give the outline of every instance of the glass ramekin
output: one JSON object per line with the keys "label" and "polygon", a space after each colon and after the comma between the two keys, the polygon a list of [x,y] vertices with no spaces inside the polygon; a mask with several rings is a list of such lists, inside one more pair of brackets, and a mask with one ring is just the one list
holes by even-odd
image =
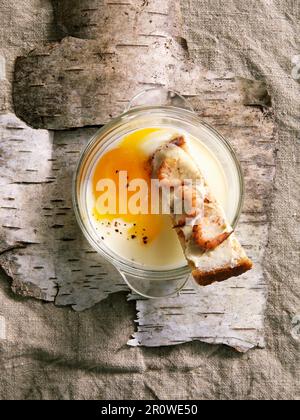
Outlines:
{"label": "glass ramekin", "polygon": [[[227,178],[229,185],[236,184],[235,192],[236,196],[231,198],[237,203],[231,223],[234,228],[240,218],[244,195],[244,183],[241,168],[237,158],[229,142],[213,128],[201,120],[192,110],[173,106],[137,106],[114,119],[98,131],[88,143],[82,153],[74,176],[73,189],[73,203],[76,216],[80,227],[88,241],[97,252],[108,261],[115,266],[131,290],[146,298],[158,298],[174,296],[184,287],[190,275],[190,269],[187,265],[179,268],[168,270],[150,269],[123,258],[107,247],[106,243],[100,238],[91,221],[87,203],[88,182],[95,163],[111,146],[115,142],[138,129],[153,127],[166,127],[177,128],[193,135],[196,139],[201,137],[201,141],[211,150],[221,164]],[[171,91],[172,98],[185,100]]]}

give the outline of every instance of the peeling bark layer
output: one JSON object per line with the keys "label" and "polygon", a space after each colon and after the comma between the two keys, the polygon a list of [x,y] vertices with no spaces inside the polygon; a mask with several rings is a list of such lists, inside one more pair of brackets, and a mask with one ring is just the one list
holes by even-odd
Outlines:
{"label": "peeling bark layer", "polygon": [[190,85],[194,91],[199,77],[193,78],[202,72],[189,61],[186,44],[180,35],[181,29],[179,3],[167,0],[163,2],[154,1],[112,2],[76,2],[77,7],[70,6],[70,1],[56,2],[56,16],[60,25],[66,33],[73,36],[64,38],[59,44],[54,44],[35,49],[26,57],[21,57],[16,61],[13,96],[16,114],[34,128],[61,129],[103,124],[124,110],[124,106],[136,92],[155,86],[165,86],[183,92]]}
{"label": "peeling bark layer", "polygon": [[[179,71],[178,64],[186,62],[185,52],[176,40],[168,40],[169,49],[166,49],[165,42],[160,40],[154,45],[155,51],[146,44],[133,45],[125,43],[115,48],[121,52],[103,50],[96,41],[65,38],[61,43],[41,49],[37,49],[28,56],[17,59],[14,84],[14,102],[16,114],[34,128],[62,129],[103,124],[124,111],[125,104],[138,92],[151,87],[168,87],[179,91],[183,89],[181,74],[187,75],[192,71],[189,65],[182,64]],[[191,80],[192,75],[184,79]],[[195,73],[200,74],[200,68]]]}
{"label": "peeling bark layer", "polygon": [[178,31],[177,27],[179,22],[175,19],[179,17],[179,3],[176,1],[164,0],[108,0],[52,0],[55,13],[55,18],[60,29],[67,35],[84,39],[99,39],[103,46],[111,45],[122,44],[126,38],[131,39],[133,43],[140,42],[144,43],[146,38],[171,34],[175,35]]}

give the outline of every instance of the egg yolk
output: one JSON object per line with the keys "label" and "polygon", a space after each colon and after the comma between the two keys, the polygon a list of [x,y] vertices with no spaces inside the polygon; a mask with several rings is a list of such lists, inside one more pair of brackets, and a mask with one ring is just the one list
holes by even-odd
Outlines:
{"label": "egg yolk", "polygon": [[[151,170],[149,162],[149,156],[143,146],[148,139],[149,141],[149,135],[161,130],[157,128],[149,128],[136,131],[123,138],[116,148],[110,150],[100,158],[96,165],[92,180],[93,193],[96,203],[103,192],[96,191],[99,180],[104,179],[112,180],[116,186],[116,214],[107,214],[105,208],[101,209],[95,204],[93,213],[97,220],[107,221],[112,223],[120,219],[126,227],[126,231],[129,238],[138,239],[144,244],[149,243],[156,239],[163,229],[164,221],[163,216],[158,214],[151,214],[151,187]],[[126,214],[119,214],[120,204],[120,198],[119,194],[120,180],[119,174],[125,170],[127,173],[127,187],[133,179],[141,179],[147,182],[148,190],[148,214],[133,214],[128,211]],[[127,209],[129,208],[128,203],[137,191],[127,191]]]}

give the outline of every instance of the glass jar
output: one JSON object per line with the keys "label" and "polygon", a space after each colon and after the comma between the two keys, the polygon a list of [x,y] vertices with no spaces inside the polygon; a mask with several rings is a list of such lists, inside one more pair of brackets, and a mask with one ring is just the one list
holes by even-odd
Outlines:
{"label": "glass jar", "polygon": [[240,216],[243,202],[244,190],[244,183],[240,165],[236,156],[228,141],[213,128],[199,119],[185,100],[179,94],[161,89],[151,89],[135,96],[125,113],[114,119],[98,131],[89,142],[82,153],[75,173],[73,185],[73,202],[77,220],[85,236],[94,249],[109,262],[115,266],[131,290],[146,298],[158,298],[176,295],[185,285],[190,275],[190,269],[188,265],[171,270],[148,269],[140,264],[130,261],[117,254],[105,244],[97,232],[92,222],[87,203],[88,185],[94,166],[101,156],[105,154],[112,146],[125,136],[139,129],[153,127],[177,129],[188,133],[203,143],[212,153],[222,166],[229,186],[229,200],[231,207],[230,222],[235,228]]}

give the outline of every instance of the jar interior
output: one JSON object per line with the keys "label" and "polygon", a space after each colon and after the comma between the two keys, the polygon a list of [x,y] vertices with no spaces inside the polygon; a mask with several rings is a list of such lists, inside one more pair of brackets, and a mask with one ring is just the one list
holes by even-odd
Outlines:
{"label": "jar interior", "polygon": [[[229,220],[234,227],[239,219],[243,195],[243,183],[240,168],[234,153],[227,141],[210,127],[200,121],[196,115],[188,111],[174,108],[149,108],[145,109],[133,110],[113,121],[98,132],[89,143],[82,155],[78,168],[75,181],[74,199],[77,216],[84,233],[94,248],[116,265],[124,269],[128,268],[145,272],[168,272],[185,269],[187,265],[182,252],[180,262],[176,264],[164,264],[162,251],[157,264],[149,263],[151,259],[149,253],[147,258],[132,260],[128,254],[122,251],[126,243],[121,246],[113,246],[111,242],[103,240],[103,232],[97,228],[97,224],[91,210],[91,179],[95,166],[101,157],[117,146],[124,137],[143,129],[153,127],[173,133],[177,132],[195,140],[195,153],[197,153],[197,145],[202,150],[207,152],[214,160],[210,160],[204,172],[211,170],[211,174],[216,170],[209,167],[216,164],[223,175],[224,183],[219,189],[220,191],[226,188],[226,204],[222,203]],[[217,190],[221,178],[217,178],[213,189]],[[174,231],[174,237],[168,241],[179,241]],[[162,249],[168,246],[167,242]]]}

